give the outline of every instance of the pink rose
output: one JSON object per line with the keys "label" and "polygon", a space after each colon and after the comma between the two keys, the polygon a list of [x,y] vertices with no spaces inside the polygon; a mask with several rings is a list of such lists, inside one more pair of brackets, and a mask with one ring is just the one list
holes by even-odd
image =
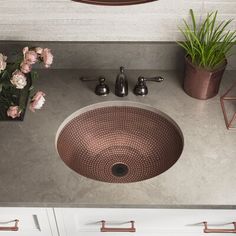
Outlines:
{"label": "pink rose", "polygon": [[41,92],[43,91],[38,91],[33,97],[30,103],[29,109],[33,112],[35,112],[35,109],[41,109],[42,107],[45,102],[45,97],[44,99],[45,93]]}
{"label": "pink rose", "polygon": [[40,55],[42,54],[43,50],[44,49],[40,47],[36,47],[35,50],[36,53]]}
{"label": "pink rose", "polygon": [[30,51],[29,50],[29,48],[28,47],[24,47],[23,50],[24,59],[25,57],[26,52]]}
{"label": "pink rose", "polygon": [[27,84],[27,80],[25,76],[20,70],[17,70],[12,73],[12,79],[11,77],[10,81],[17,89],[23,89]]}
{"label": "pink rose", "polygon": [[50,49],[47,48],[43,49],[43,50],[41,54],[41,57],[43,61],[46,68],[49,68],[53,61],[53,56]]}
{"label": "pink rose", "polygon": [[18,107],[20,106],[10,106],[7,111],[7,116],[8,116],[14,119],[15,118],[20,116],[21,112],[20,108]]}
{"label": "pink rose", "polygon": [[26,74],[30,72],[32,68],[32,66],[25,61],[23,61],[20,65],[21,72],[22,72]]}
{"label": "pink rose", "polygon": [[4,69],[5,71],[6,67],[7,63],[6,64],[7,57],[5,56],[1,53],[0,54],[0,74]]}
{"label": "pink rose", "polygon": [[36,52],[31,50],[30,51],[26,51],[26,53],[24,55],[24,61],[25,61],[29,64],[35,64],[37,62],[38,56]]}

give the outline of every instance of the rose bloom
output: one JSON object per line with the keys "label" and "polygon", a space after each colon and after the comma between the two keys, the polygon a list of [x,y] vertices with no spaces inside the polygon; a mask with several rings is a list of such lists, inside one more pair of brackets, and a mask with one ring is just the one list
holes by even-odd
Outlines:
{"label": "rose bloom", "polygon": [[33,97],[30,103],[29,109],[33,112],[35,112],[35,109],[41,109],[42,107],[45,102],[45,97],[44,99],[45,93],[41,92],[43,91],[38,91]]}
{"label": "rose bloom", "polygon": [[36,47],[35,50],[36,53],[40,55],[42,54],[43,50],[44,49],[40,47]]}
{"label": "rose bloom", "polygon": [[20,116],[21,112],[20,108],[18,107],[20,106],[10,106],[7,111],[7,116],[8,116],[14,119],[15,118]]}
{"label": "rose bloom", "polygon": [[27,53],[29,51],[29,47],[24,47],[22,51],[23,51],[23,54],[25,58],[26,51]]}
{"label": "rose bloom", "polygon": [[13,85],[18,89],[23,89],[27,84],[27,80],[25,76],[20,70],[15,70],[17,71],[13,72],[11,80],[10,80]]}
{"label": "rose bloom", "polygon": [[46,48],[44,49],[43,50],[41,56],[42,59],[46,68],[49,68],[53,61],[53,56],[50,49]]}
{"label": "rose bloom", "polygon": [[20,68],[21,72],[22,72],[26,74],[30,72],[32,68],[32,66],[25,61],[24,61],[20,64]]}
{"label": "rose bloom", "polygon": [[35,64],[37,62],[38,58],[38,56],[36,52],[31,50],[30,51],[26,51],[24,55],[24,61],[25,61],[29,64]]}
{"label": "rose bloom", "polygon": [[5,70],[7,63],[6,64],[7,57],[0,53],[0,74],[2,70]]}

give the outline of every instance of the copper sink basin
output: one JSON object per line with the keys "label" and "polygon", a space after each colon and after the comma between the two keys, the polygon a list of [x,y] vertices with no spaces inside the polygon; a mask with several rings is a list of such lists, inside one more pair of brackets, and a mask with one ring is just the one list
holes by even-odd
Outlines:
{"label": "copper sink basin", "polygon": [[181,155],[183,148],[183,136],[181,131],[177,124],[167,115],[152,107],[143,104],[132,102],[118,102],[107,102],[99,103],[80,109],[67,118],[59,128],[56,137],[56,148],[61,158],[65,163],[69,167],[81,175],[95,180],[113,183],[127,183],[145,180],[156,176],[164,172],[174,165]]}

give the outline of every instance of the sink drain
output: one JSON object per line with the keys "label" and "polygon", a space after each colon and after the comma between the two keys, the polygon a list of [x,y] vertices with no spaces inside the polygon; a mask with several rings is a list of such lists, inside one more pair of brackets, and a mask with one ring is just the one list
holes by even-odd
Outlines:
{"label": "sink drain", "polygon": [[117,177],[122,177],[128,174],[128,166],[122,163],[117,163],[113,165],[112,168],[112,174]]}

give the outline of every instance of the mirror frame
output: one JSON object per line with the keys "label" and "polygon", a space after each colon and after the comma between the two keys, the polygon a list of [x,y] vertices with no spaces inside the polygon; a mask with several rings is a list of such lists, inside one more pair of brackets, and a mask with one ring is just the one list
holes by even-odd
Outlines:
{"label": "mirror frame", "polygon": [[84,3],[98,5],[115,6],[129,5],[140,4],[156,1],[158,0],[73,0],[71,1]]}

